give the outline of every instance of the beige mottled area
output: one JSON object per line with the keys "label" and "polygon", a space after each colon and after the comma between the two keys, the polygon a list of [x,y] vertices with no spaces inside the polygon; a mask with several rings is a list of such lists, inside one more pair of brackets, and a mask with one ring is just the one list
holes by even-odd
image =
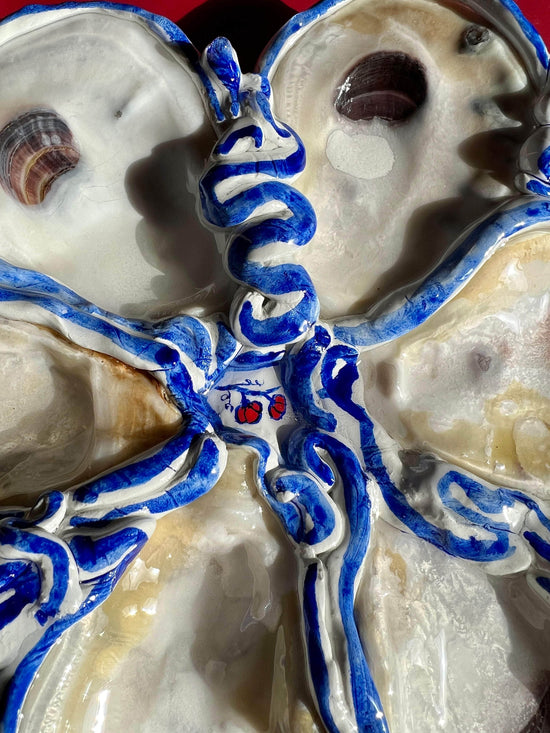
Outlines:
{"label": "beige mottled area", "polygon": [[2,399],[0,403],[0,503],[31,505],[40,493],[48,489],[69,487],[140,454],[174,435],[180,427],[182,416],[157,380],[110,357],[78,347],[46,329],[19,322],[0,320],[0,368],[2,375]]}
{"label": "beige mottled area", "polygon": [[38,685],[33,685],[23,712],[28,724],[20,732],[67,733],[93,730],[98,733],[119,733],[123,729],[146,733],[164,733],[168,730],[183,730],[193,733],[226,731],[315,733],[319,730],[305,685],[296,584],[296,560],[269,511],[264,512],[253,485],[253,454],[242,449],[230,449],[227,469],[210,494],[160,520],[151,539],[125,573],[109,600],[67,633],[46,659]]}
{"label": "beige mottled area", "polygon": [[[550,470],[549,454],[550,440],[550,374],[548,370],[550,314],[548,284],[550,276],[550,234],[531,232],[530,236],[511,240],[488,260],[460,293],[424,325],[390,347],[371,373],[394,373],[391,385],[374,378],[367,389],[367,400],[372,399],[374,412],[384,424],[383,409],[389,417],[390,430],[404,446],[431,451],[486,478],[512,485],[529,486],[537,495],[546,496]],[[366,360],[377,361],[376,350]]]}
{"label": "beige mottled area", "polygon": [[371,666],[392,733],[519,733],[535,713],[548,683],[548,655],[550,648],[549,628],[538,624],[536,614],[529,615],[530,605],[537,602],[529,593],[524,579],[490,579],[478,565],[451,557],[426,542],[379,521],[375,527],[373,541],[375,549],[367,560],[367,567],[357,600],[357,616],[362,638],[369,651]]}
{"label": "beige mottled area", "polygon": [[[460,53],[461,36],[474,20],[455,3],[426,0],[354,0],[307,27],[304,33],[281,55],[272,74],[276,112],[300,134],[308,152],[306,168],[295,184],[314,203],[318,225],[313,242],[295,255],[312,276],[325,317],[364,312],[386,296],[424,276],[450,247],[464,228],[488,212],[501,197],[511,195],[519,147],[530,129],[526,114],[534,97],[524,69],[514,54],[497,34],[477,53]],[[337,112],[334,101],[350,70],[362,59],[380,51],[404,53],[424,66],[427,85],[427,101],[405,122],[389,124],[381,119],[352,121]]]}

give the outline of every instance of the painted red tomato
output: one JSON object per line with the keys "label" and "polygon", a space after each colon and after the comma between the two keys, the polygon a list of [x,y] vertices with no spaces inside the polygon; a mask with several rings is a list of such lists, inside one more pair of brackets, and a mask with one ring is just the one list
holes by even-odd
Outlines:
{"label": "painted red tomato", "polygon": [[237,422],[241,424],[253,424],[258,423],[261,418],[263,408],[260,402],[256,401],[248,402],[243,404],[236,410],[235,417]]}
{"label": "painted red tomato", "polygon": [[280,394],[274,396],[269,406],[269,414],[272,419],[277,420],[282,418],[286,411],[286,400],[284,396]]}

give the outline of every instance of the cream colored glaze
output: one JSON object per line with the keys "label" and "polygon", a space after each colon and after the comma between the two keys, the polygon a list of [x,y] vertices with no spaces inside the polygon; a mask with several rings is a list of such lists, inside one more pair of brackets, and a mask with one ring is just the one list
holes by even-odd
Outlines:
{"label": "cream colored glaze", "polygon": [[72,486],[140,454],[174,435],[181,425],[182,416],[161,385],[148,375],[137,371],[110,357],[75,346],[47,329],[20,322],[0,320],[0,367],[2,375],[2,399],[0,403],[0,504],[31,506],[39,494],[48,489]]}
{"label": "cream colored glaze", "polygon": [[366,396],[371,412],[405,447],[432,451],[450,461],[494,482],[526,488],[538,496],[548,499],[550,400],[550,374],[548,369],[550,309],[548,286],[550,275],[550,234],[531,232],[528,236],[510,240],[480,269],[462,291],[425,324],[390,346],[375,350],[362,356],[362,368],[367,380]]}
{"label": "cream colored glaze", "polygon": [[355,605],[362,638],[369,650],[372,669],[392,733],[458,733],[516,733],[522,730],[535,713],[547,686],[550,639],[541,627],[536,629],[530,616],[525,579],[490,579],[478,565],[453,558],[421,540],[379,521],[373,535],[374,551],[367,560],[366,574]]}
{"label": "cream colored glaze", "polygon": [[[497,36],[478,54],[458,53],[461,34],[473,21],[432,0],[355,0],[313,24],[283,54],[272,75],[277,114],[299,132],[307,151],[307,166],[295,184],[314,204],[319,225],[312,244],[300,250],[295,258],[306,267],[313,278],[325,317],[362,312],[391,292],[425,274],[451,245],[461,229],[491,209],[495,198],[509,194],[516,168],[516,148],[527,133],[519,121],[529,108],[526,74],[514,55]],[[427,102],[405,123],[390,125],[380,120],[352,122],[337,113],[334,106],[336,91],[353,65],[365,56],[381,50],[405,52],[425,65],[428,87]],[[346,157],[335,143],[344,138],[355,153]],[[498,105],[503,95],[507,95],[508,118]],[[382,136],[388,147],[372,143]]]}
{"label": "cream colored glaze", "polygon": [[198,83],[187,62],[135,15],[89,8],[77,10],[73,8],[23,16],[0,28],[0,128],[23,112],[38,106],[56,111],[70,127],[81,155],[77,167],[56,180],[42,205],[25,206],[0,189],[1,257],[12,263],[49,274],[99,306],[123,315],[141,318],[185,312],[205,313],[226,307],[231,289],[213,235],[198,222],[197,210],[198,178],[215,139]]}
{"label": "cream colored glaze", "polygon": [[264,511],[254,487],[252,454],[244,449],[230,449],[226,471],[209,495],[160,519],[153,535],[136,560],[129,567],[114,592],[102,606],[68,632],[52,650],[32,686],[23,710],[21,732],[60,733],[120,733],[121,729],[154,733],[177,729],[197,733],[279,731],[314,733],[319,730],[305,683],[296,584],[296,563],[294,554],[269,511]]}

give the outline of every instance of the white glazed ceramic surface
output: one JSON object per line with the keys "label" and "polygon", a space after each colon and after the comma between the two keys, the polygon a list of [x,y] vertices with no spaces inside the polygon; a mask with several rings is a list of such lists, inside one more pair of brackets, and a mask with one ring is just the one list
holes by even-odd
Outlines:
{"label": "white glazed ceramic surface", "polygon": [[531,733],[548,727],[550,560],[550,386],[547,374],[550,254],[549,160],[545,85],[548,63],[545,47],[510,0],[460,3],[426,0],[327,0],[284,27],[260,62],[261,75],[242,74],[228,41],[216,39],[200,60],[177,27],[141,11],[112,6],[30,10],[0,26],[0,370],[4,383],[0,407],[0,680],[5,687],[2,733],[117,733],[121,731],[399,733]]}
{"label": "white glazed ceramic surface", "polygon": [[[461,49],[467,29],[472,27],[472,14],[428,0],[407,0],[391,2],[345,2],[292,41],[270,69],[277,113],[298,131],[309,153],[306,168],[296,185],[313,202],[319,220],[314,245],[301,251],[298,259],[312,275],[325,318],[362,313],[424,276],[448,251],[458,236],[470,223],[487,214],[499,200],[513,193],[519,148],[533,125],[532,110],[536,100],[525,69],[505,40],[493,33],[477,52]],[[335,99],[345,94],[350,72],[363,58],[395,51],[418,63],[426,88],[425,96],[406,120],[352,119],[338,111]],[[386,61],[388,68],[364,73],[383,76],[376,88],[389,84],[396,98],[413,94],[420,81],[407,76],[406,69],[391,70],[400,60]]]}
{"label": "white glazed ceramic surface", "polygon": [[0,256],[18,266],[37,269],[59,280],[99,306],[125,316],[145,318],[174,314],[184,309],[210,313],[228,303],[228,285],[213,236],[197,223],[195,183],[216,137],[207,116],[196,75],[175,51],[159,50],[158,35],[129,14],[69,10],[20,16],[3,26],[0,65],[11,73],[3,73],[1,128],[22,113],[39,107],[54,110],[68,125],[81,152],[77,167],[57,180],[40,206],[23,206],[6,191],[1,191],[2,242]]}

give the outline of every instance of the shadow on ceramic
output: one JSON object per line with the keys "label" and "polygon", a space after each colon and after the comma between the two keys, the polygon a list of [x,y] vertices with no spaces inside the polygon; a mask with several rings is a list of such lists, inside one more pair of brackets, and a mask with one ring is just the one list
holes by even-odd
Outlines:
{"label": "shadow on ceramic", "polygon": [[[199,225],[196,200],[198,177],[215,138],[197,76],[186,54],[194,55],[182,38],[160,44],[162,32],[136,13],[104,12],[89,6],[30,13],[7,21],[0,28],[0,56],[2,108],[0,112],[0,219],[3,233],[0,257],[13,264],[50,275],[98,306],[123,316],[139,318],[173,315],[196,305],[200,312],[227,307],[227,287],[214,236]],[[212,263],[205,273],[201,269],[206,257]]]}
{"label": "shadow on ceramic", "polygon": [[533,78],[532,60],[519,59],[513,44],[494,27],[494,21],[466,8],[424,0],[403,0],[389,4],[380,0],[354,0],[350,2],[326,3],[277,39],[263,62],[273,84],[276,112],[296,130],[305,143],[309,162],[295,185],[311,199],[318,217],[318,229],[311,246],[300,252],[297,259],[311,273],[326,318],[363,313],[372,316],[372,308],[395,299],[398,291],[424,278],[453,247],[461,233],[504,200],[515,195],[514,184],[520,147],[534,127],[533,109],[540,93],[540,77]]}

